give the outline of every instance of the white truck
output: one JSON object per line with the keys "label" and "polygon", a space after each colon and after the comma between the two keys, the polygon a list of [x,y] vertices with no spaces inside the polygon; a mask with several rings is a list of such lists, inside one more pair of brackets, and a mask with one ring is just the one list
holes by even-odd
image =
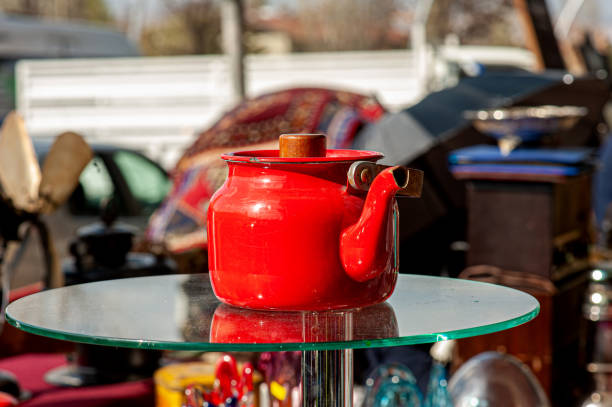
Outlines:
{"label": "white truck", "polygon": [[[29,133],[34,137],[50,137],[67,130],[78,131],[90,141],[138,149],[168,169],[172,167],[184,149],[192,143],[197,134],[215,122],[221,114],[235,106],[236,100],[230,80],[227,58],[221,54],[195,56],[22,60],[16,64],[16,107],[26,120]],[[414,62],[413,53],[409,50],[374,51],[248,55],[244,60],[247,97],[285,88],[304,86],[317,86],[348,90],[376,96],[383,105],[392,111],[409,106],[424,96]],[[528,51],[515,48],[462,47],[444,50],[446,59],[457,62],[475,60],[491,65],[509,65],[530,68],[534,59]],[[437,75],[447,81],[454,76],[443,69]]]}

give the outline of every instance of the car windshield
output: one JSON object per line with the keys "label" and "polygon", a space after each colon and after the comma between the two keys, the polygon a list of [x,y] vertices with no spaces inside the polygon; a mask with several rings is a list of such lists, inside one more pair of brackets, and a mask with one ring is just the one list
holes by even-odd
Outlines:
{"label": "car windshield", "polygon": [[118,151],[113,154],[113,158],[134,198],[143,208],[147,212],[152,212],[161,202],[170,190],[171,183],[166,174],[156,165],[144,157],[133,153],[129,151]]}
{"label": "car windshield", "polygon": [[104,201],[110,199],[114,194],[115,189],[109,173],[101,158],[96,155],[89,163],[82,172],[79,179],[82,188],[85,201],[85,205],[89,208],[94,208],[99,209]]}

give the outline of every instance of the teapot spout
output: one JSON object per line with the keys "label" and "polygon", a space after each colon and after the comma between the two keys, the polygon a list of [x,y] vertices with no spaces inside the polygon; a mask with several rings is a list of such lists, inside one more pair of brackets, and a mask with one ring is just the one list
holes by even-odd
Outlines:
{"label": "teapot spout", "polygon": [[422,171],[410,169],[400,166],[385,168],[376,176],[371,184],[365,203],[360,216],[356,223],[348,227],[341,233],[340,242],[340,257],[345,271],[353,279],[359,282],[364,282],[375,278],[392,267],[394,247],[396,237],[393,232],[393,209],[396,204],[394,197],[397,193],[410,196],[420,196],[422,185],[423,175]]}

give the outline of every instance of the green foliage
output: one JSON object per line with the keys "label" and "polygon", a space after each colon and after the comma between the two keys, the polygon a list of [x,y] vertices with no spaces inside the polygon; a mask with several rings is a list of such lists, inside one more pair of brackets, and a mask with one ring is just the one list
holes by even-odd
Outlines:
{"label": "green foliage", "polygon": [[[296,11],[297,21],[292,37],[296,50],[311,51],[323,51],[362,50],[392,48],[388,36],[392,22],[393,14],[397,7],[396,0],[337,0],[333,1],[325,0],[303,0],[298,2],[298,6]],[[405,48],[405,42],[400,45]]]}
{"label": "green foliage", "polygon": [[163,20],[145,26],[141,34],[141,50],[146,55],[175,55],[198,54],[212,54],[221,52],[220,39],[221,31],[220,10],[217,2],[210,0],[166,0],[167,16]]}
{"label": "green foliage", "polygon": [[108,23],[113,21],[113,19],[109,12],[104,0],[78,0],[81,4],[80,11],[82,19],[90,21],[101,22]]}
{"label": "green foliage", "polygon": [[479,45],[506,45],[510,46],[522,45],[523,41],[517,15],[512,0],[434,0],[427,26],[427,38],[429,42],[440,44],[444,42],[447,35],[453,34],[458,36],[462,44]]}

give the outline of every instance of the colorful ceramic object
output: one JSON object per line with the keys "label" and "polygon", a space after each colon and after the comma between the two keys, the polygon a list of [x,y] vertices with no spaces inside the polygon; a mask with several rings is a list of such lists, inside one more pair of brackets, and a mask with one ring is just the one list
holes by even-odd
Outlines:
{"label": "colorful ceramic object", "polygon": [[[392,293],[397,277],[398,266],[397,245],[397,216],[396,193],[417,197],[421,195],[422,171],[400,167],[383,167],[374,163],[383,156],[377,152],[350,150],[327,150],[322,157],[283,157],[278,150],[239,151],[221,156],[229,166],[229,177],[212,198],[208,211],[209,249],[209,265],[212,287],[219,300],[232,305],[256,309],[315,310],[362,307],[383,301]],[[285,147],[281,136],[281,152],[294,150]],[[300,135],[317,141],[321,138],[310,135]],[[293,143],[296,139],[292,134],[288,142]]]}

